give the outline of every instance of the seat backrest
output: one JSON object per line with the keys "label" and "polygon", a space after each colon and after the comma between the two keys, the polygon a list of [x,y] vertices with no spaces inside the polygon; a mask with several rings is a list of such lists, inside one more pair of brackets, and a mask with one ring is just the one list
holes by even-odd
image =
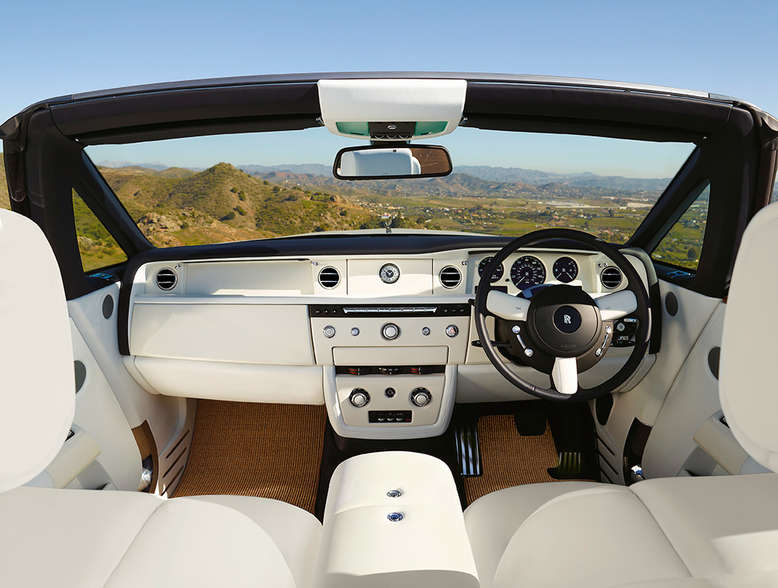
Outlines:
{"label": "seat backrest", "polygon": [[764,208],[752,219],[745,232],[738,252],[728,296],[722,339],[719,391],[721,404],[729,426],[742,446],[757,462],[774,471],[778,471],[778,202]]}
{"label": "seat backrest", "polygon": [[57,263],[47,240],[37,225],[25,217],[7,210],[0,210],[0,416],[0,492],[25,484],[43,470],[57,454],[65,440],[73,420],[75,404],[74,373],[70,328],[63,286]]}

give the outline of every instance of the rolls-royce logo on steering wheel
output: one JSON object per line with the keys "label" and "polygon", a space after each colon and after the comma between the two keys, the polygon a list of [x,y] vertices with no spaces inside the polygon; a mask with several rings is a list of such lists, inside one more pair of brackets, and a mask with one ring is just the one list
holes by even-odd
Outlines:
{"label": "rolls-royce logo on steering wheel", "polygon": [[566,305],[558,308],[554,314],[553,319],[555,326],[564,333],[572,333],[578,330],[581,325],[582,320],[581,315],[575,308]]}

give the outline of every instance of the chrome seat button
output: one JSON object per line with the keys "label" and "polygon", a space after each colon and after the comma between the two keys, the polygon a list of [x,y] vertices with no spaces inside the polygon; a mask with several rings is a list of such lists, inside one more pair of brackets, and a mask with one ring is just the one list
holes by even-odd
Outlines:
{"label": "chrome seat button", "polygon": [[387,491],[386,495],[391,498],[397,498],[401,496],[402,496],[403,492],[399,489],[393,489],[388,491]]}
{"label": "chrome seat button", "polygon": [[387,515],[387,519],[392,522],[399,522],[403,520],[405,515],[401,512],[392,512]]}

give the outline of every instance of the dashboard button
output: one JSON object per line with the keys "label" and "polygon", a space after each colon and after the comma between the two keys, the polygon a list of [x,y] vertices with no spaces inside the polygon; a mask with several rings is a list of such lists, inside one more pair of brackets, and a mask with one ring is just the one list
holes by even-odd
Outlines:
{"label": "dashboard button", "polygon": [[387,387],[385,390],[385,395],[387,398],[391,398],[395,396],[396,392],[396,390],[395,389],[391,387]]}
{"label": "dashboard button", "polygon": [[361,408],[365,406],[369,403],[370,399],[369,395],[367,391],[361,388],[354,388],[351,393],[349,397],[349,401],[353,406],[357,408]]}
{"label": "dashboard button", "polygon": [[387,340],[393,340],[397,338],[400,334],[400,329],[396,324],[392,323],[388,323],[382,326],[381,333],[383,338]]}
{"label": "dashboard button", "polygon": [[334,337],[336,333],[336,329],[332,325],[328,325],[323,328],[323,333],[326,338],[332,338]]}
{"label": "dashboard button", "polygon": [[447,336],[452,338],[457,336],[459,332],[459,330],[457,326],[452,324],[446,327],[445,332]]}
{"label": "dashboard button", "polygon": [[418,407],[422,407],[426,406],[431,402],[432,398],[431,393],[425,388],[415,388],[411,393],[411,401],[414,405]]}
{"label": "dashboard button", "polygon": [[425,326],[426,327],[423,327],[421,331],[423,336],[429,336],[431,332],[431,330],[429,327]]}
{"label": "dashboard button", "polygon": [[351,330],[351,335],[354,336],[358,336],[360,333],[360,331],[358,327],[353,327]]}

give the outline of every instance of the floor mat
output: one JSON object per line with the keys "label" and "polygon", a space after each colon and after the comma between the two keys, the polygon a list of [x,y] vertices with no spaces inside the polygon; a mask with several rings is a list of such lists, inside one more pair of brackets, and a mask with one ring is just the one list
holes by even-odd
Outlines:
{"label": "floor mat", "polygon": [[513,415],[509,414],[481,416],[478,421],[478,434],[482,460],[483,472],[481,476],[464,478],[465,493],[468,504],[488,493],[517,485],[535,483],[556,481],[548,473],[547,469],[558,465],[558,457],[551,431],[548,425],[543,435],[531,436],[520,436],[516,427]]}
{"label": "floor mat", "polygon": [[315,504],[326,421],[325,406],[247,403],[199,400],[197,409],[191,453],[181,481],[175,492],[175,497],[212,494],[255,496],[281,500],[313,512]]}

